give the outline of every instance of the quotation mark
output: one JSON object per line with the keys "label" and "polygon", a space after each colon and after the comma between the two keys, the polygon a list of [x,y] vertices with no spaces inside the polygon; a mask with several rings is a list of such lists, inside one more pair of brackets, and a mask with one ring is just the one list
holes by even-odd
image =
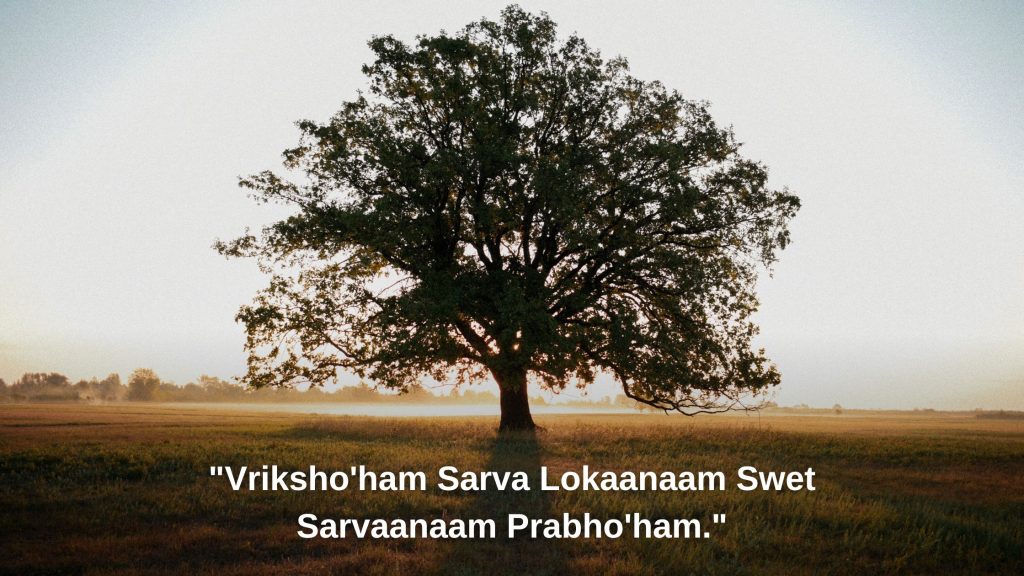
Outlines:
{"label": "quotation mark", "polygon": [[[723,513],[717,513],[712,515],[712,520],[714,524],[724,524],[726,520],[726,515]],[[703,538],[710,538],[710,533],[705,531],[703,534]]]}
{"label": "quotation mark", "polygon": [[210,475],[213,476],[222,476],[224,467],[222,466],[211,466],[210,469]]}

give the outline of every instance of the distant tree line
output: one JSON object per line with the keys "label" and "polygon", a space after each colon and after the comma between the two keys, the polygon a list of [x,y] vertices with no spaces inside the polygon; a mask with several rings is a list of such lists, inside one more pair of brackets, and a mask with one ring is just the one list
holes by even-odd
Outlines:
{"label": "distant tree line", "polygon": [[[54,372],[26,373],[9,385],[0,378],[0,401],[77,402],[155,401],[162,402],[367,402],[493,404],[499,400],[492,391],[457,388],[444,395],[436,395],[420,385],[403,394],[383,393],[364,382],[330,391],[315,387],[307,389],[253,389],[212,376],[202,375],[196,381],[181,385],[161,380],[153,370],[144,368],[133,371],[124,384],[116,372],[102,379],[80,380],[74,383],[65,375]],[[622,396],[602,398],[598,400],[572,400],[562,405],[636,407],[635,403]],[[543,397],[539,396],[530,400],[539,406],[547,403]]]}
{"label": "distant tree line", "polygon": [[[0,377],[0,402],[116,402],[120,401],[273,403],[292,402],[322,403],[327,402],[351,403],[376,402],[443,404],[491,404],[499,400],[492,391],[457,388],[444,395],[438,395],[419,385],[402,394],[383,393],[364,382],[330,391],[315,387],[306,390],[273,388],[250,389],[244,385],[205,375],[182,386],[162,380],[152,369],[136,369],[124,384],[119,374],[112,373],[102,379],[83,379],[73,383],[65,375],[58,373],[26,373],[9,385]],[[560,402],[560,406],[587,408],[631,408],[646,411],[654,410],[621,395],[596,399],[581,398]],[[812,407],[806,404],[779,406],[776,402],[768,401],[763,408],[775,412],[826,413],[842,414],[848,411],[837,403],[830,409]],[[978,418],[1024,420],[1024,411],[1006,410],[988,410],[976,408],[970,411]],[[533,405],[544,405],[548,403],[543,396],[529,398]],[[914,408],[913,412],[934,413],[938,411],[928,408]]]}
{"label": "distant tree line", "polygon": [[125,399],[127,393],[127,387],[123,385],[118,374],[111,374],[102,380],[97,379],[83,380],[73,384],[64,374],[54,373],[27,373],[9,386],[0,378],[0,397],[10,400],[60,401],[81,400],[96,400],[113,401]]}

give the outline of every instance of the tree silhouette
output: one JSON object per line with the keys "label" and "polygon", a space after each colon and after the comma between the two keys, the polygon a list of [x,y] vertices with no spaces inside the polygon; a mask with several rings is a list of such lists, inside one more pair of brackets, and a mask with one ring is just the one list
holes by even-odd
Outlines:
{"label": "tree silhouette", "polygon": [[161,384],[159,377],[153,370],[140,368],[133,371],[129,377],[127,388],[127,399],[135,401],[148,401],[155,400]]}
{"label": "tree silhouette", "polygon": [[787,224],[800,206],[795,195],[767,188],[765,166],[741,157],[732,130],[716,126],[705,103],[688,100],[659,84],[632,78],[624,59],[604,60],[578,36],[560,40],[551,19],[511,6],[496,21],[480,20],[457,33],[418,37],[412,46],[386,35],[369,41],[376,60],[363,68],[370,87],[325,123],[300,120],[301,144],[283,154],[291,179],[266,171],[240,181],[258,200],[294,206],[294,214],[253,234],[216,245],[224,255],[258,258],[271,283],[237,314],[247,329],[248,381],[253,386],[327,383],[345,369],[390,388],[407,389],[425,376],[471,383],[491,375],[500,387],[501,429],[534,428],[527,396],[528,380],[557,391],[569,384],[586,385],[601,371],[612,373],[628,397],[662,409],[687,412],[722,410],[779,382],[778,370],[750,343],[758,328],[748,319],[757,306],[754,286],[760,266],[770,266],[788,241]]}

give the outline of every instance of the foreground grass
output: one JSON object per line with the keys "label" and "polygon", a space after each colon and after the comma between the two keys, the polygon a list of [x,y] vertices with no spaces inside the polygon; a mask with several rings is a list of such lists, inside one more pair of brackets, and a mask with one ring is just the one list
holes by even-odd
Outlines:
{"label": "foreground grass", "polygon": [[[0,416],[0,573],[19,574],[361,574],[690,574],[1018,574],[1024,572],[1024,423],[944,415],[671,418],[660,416],[553,416],[540,420],[548,429],[535,437],[497,437],[492,419],[382,419],[195,410],[158,406],[3,405]],[[264,493],[232,492],[225,480],[208,477],[210,465],[346,468],[361,464],[376,470],[425,470],[435,481],[438,467],[451,464],[462,470],[518,470],[599,468],[621,470],[723,470],[729,478],[728,491],[695,493],[495,492],[424,492]],[[502,517],[512,511],[545,518],[566,512],[614,518],[635,511],[650,517],[710,519],[711,513],[726,513],[727,524],[711,526],[712,538],[699,540],[544,540],[444,541],[302,540],[296,536],[296,517],[304,511],[331,518]],[[746,464],[767,470],[816,470],[816,492],[740,492],[734,488],[736,469]]]}

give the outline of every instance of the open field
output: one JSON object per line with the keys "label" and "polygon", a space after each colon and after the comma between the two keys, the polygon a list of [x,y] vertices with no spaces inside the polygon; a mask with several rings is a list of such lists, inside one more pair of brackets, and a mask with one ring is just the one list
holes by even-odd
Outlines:
{"label": "open field", "polygon": [[[547,430],[535,436],[498,437],[495,418],[372,418],[197,409],[141,404],[100,406],[23,404],[0,406],[0,574],[353,574],[357,573],[450,574],[1024,574],[1024,422],[937,413],[676,417],[655,415],[547,416],[538,419]],[[331,518],[502,518],[511,511],[542,518],[568,512],[615,518],[634,511],[650,517],[701,518],[710,526],[711,538],[691,540],[582,539],[578,540],[304,540],[296,536],[298,515],[307,512]],[[462,470],[574,470],[584,465],[611,470],[722,470],[730,479],[724,492],[443,492],[433,487],[438,467],[451,464]],[[425,470],[432,479],[426,492],[233,492],[225,479],[209,477],[210,465],[259,466],[264,463],[296,468],[346,469],[359,463],[376,470]],[[735,489],[735,470],[746,464],[766,470],[816,470],[816,492],[742,492]],[[726,524],[710,525],[711,513],[726,513]]]}

